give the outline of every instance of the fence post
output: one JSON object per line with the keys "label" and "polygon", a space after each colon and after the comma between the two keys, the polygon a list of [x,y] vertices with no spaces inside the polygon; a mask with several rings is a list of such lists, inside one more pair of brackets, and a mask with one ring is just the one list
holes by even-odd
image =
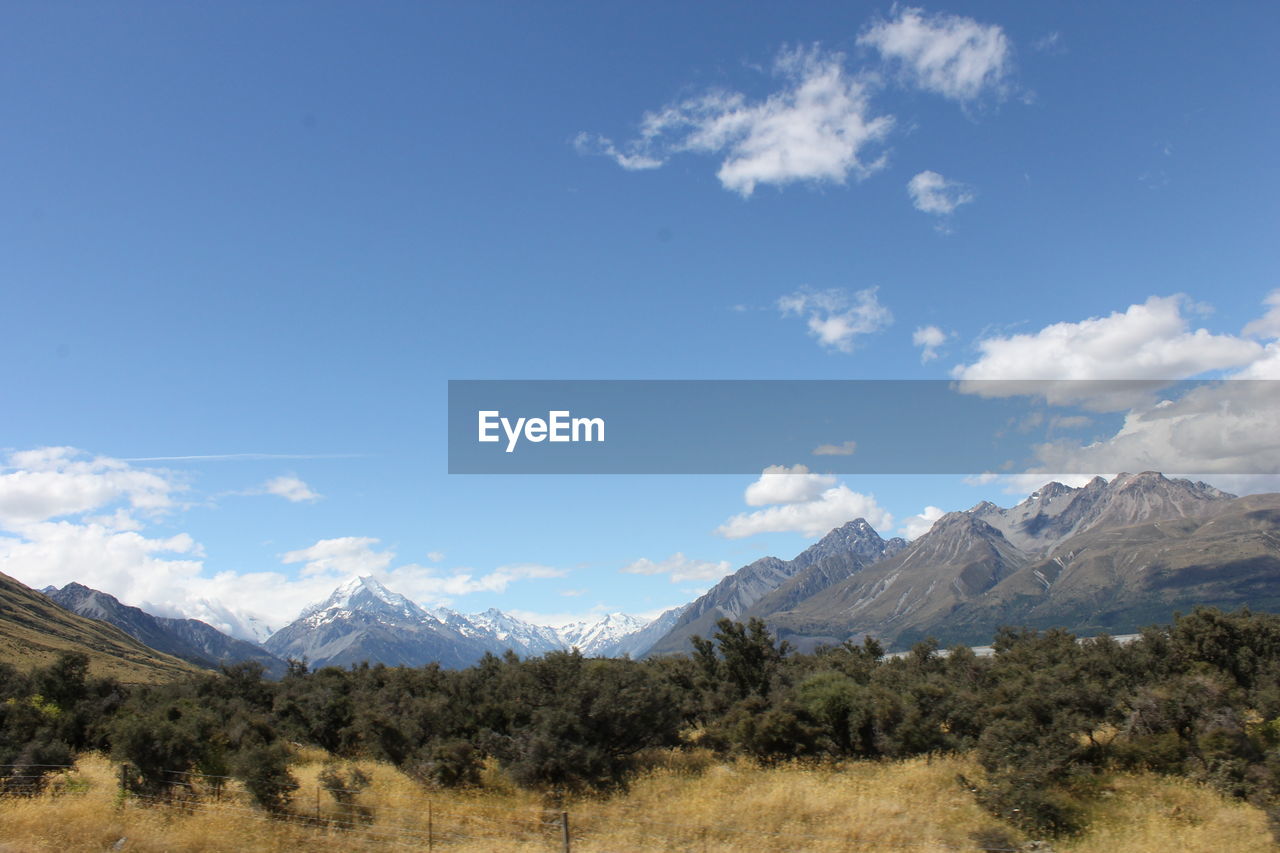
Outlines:
{"label": "fence post", "polygon": [[433,830],[433,814],[431,801],[428,801],[428,824],[427,828],[428,842],[428,850],[430,851],[434,850]]}
{"label": "fence post", "polygon": [[564,853],[570,853],[570,832],[569,815],[567,811],[563,811],[561,817],[562,839],[563,849]]}
{"label": "fence post", "polygon": [[120,767],[120,789],[122,796],[127,796],[129,793],[129,783],[128,785],[129,774],[128,769],[129,765],[126,763],[122,763]]}

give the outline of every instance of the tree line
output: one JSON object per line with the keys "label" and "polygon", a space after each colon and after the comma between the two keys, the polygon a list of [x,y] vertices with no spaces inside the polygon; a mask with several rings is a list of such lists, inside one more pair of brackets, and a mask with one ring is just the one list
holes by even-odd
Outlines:
{"label": "tree line", "polygon": [[428,786],[475,786],[487,761],[495,761],[516,784],[553,796],[621,788],[660,750],[701,748],[763,762],[897,759],[933,753],[974,752],[985,771],[981,779],[959,779],[990,811],[1029,830],[1067,834],[1081,829],[1088,802],[1117,770],[1149,770],[1198,780],[1266,809],[1274,827],[1280,826],[1280,616],[1199,608],[1122,645],[1107,636],[1081,641],[1066,632],[1002,628],[988,657],[923,641],[905,655],[888,656],[873,638],[800,654],[779,643],[761,622],[720,621],[713,638],[694,638],[692,654],[644,660],[586,658],[574,650],[529,658],[489,655],[468,669],[361,666],[313,670],[295,660],[280,681],[267,680],[258,664],[241,664],[163,684],[129,686],[89,675],[86,656],[66,653],[53,665],[26,673],[0,663],[0,794],[30,793],[43,765],[70,765],[81,751],[101,750],[127,764],[126,784],[137,791],[162,796],[187,771],[239,779],[261,808],[286,814],[296,784],[289,770],[293,743],[318,747],[336,757],[386,760]]}

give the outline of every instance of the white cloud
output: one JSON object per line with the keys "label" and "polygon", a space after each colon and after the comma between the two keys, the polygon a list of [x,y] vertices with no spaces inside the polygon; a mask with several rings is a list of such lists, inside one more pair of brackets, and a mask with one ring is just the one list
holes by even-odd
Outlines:
{"label": "white cloud", "polygon": [[601,135],[581,132],[574,139],[573,143],[576,150],[582,154],[606,156],[613,160],[620,166],[629,171],[649,170],[659,168],[665,163],[664,159],[640,153],[627,154],[619,150],[611,140]]}
{"label": "white cloud", "polygon": [[865,148],[884,139],[893,124],[892,116],[871,116],[866,85],[844,68],[842,55],[815,48],[782,51],[774,63],[774,74],[784,85],[777,91],[758,102],[732,91],[711,91],[644,115],[639,138],[620,146],[604,136],[582,133],[574,141],[579,151],[604,155],[629,170],[657,168],[676,153],[691,152],[722,157],[717,176],[724,188],[749,197],[759,184],[785,185],[799,181],[843,184],[850,175],[862,179],[884,166],[884,156],[867,159]]}
{"label": "white cloud", "polygon": [[1268,343],[1259,358],[1240,371],[1233,375],[1233,378],[1261,380],[1280,380],[1280,341]]}
{"label": "white cloud", "polygon": [[1269,340],[1274,339],[1280,339],[1280,288],[1268,294],[1263,303],[1270,308],[1265,315],[1248,323],[1244,328],[1243,334]]}
{"label": "white cloud", "polygon": [[1263,349],[1257,342],[1231,335],[1214,334],[1203,328],[1192,330],[1182,310],[1187,300],[1182,294],[1166,297],[1151,296],[1144,303],[1132,305],[1125,311],[1079,321],[1054,323],[1034,333],[991,337],[977,342],[981,357],[972,364],[957,366],[952,372],[956,378],[967,380],[1162,380],[1189,378],[1211,371],[1248,365],[1263,356]]}
{"label": "white cloud", "polygon": [[123,502],[135,510],[152,513],[170,509],[173,505],[173,494],[184,489],[171,472],[133,468],[128,463],[107,457],[92,457],[77,449],[68,447],[48,447],[10,453],[6,464],[0,467],[0,526],[10,527],[98,510]]}
{"label": "white cloud", "polygon": [[143,525],[130,512],[123,508],[117,508],[113,513],[100,515],[87,516],[83,519],[90,523],[99,525],[108,530],[115,532],[138,531],[143,530]]}
{"label": "white cloud", "polygon": [[672,583],[691,581],[707,581],[718,580],[731,572],[733,566],[727,561],[712,562],[688,558],[680,551],[667,558],[656,562],[643,557],[620,570],[625,573],[647,575],[667,575]]}
{"label": "white cloud", "polygon": [[1038,470],[1079,472],[1151,470],[1196,474],[1280,474],[1280,432],[1274,428],[1280,420],[1280,389],[1275,382],[1227,382],[1196,386],[1175,400],[1163,400],[1152,406],[1134,408],[1126,414],[1122,425],[1112,436],[1086,444],[1066,437],[1034,447]]}
{"label": "white cloud", "polygon": [[445,558],[445,553],[438,551],[432,551],[427,553],[427,559],[432,562],[437,563],[443,561]]}
{"label": "white cloud", "polygon": [[121,531],[96,523],[80,524],[64,520],[34,523],[24,526],[21,538],[0,538],[0,570],[35,588],[51,585],[60,586],[75,581],[110,592],[127,591],[135,601],[151,598],[196,580],[202,568],[203,549],[186,532],[163,538],[152,538],[135,531]]}
{"label": "white cloud", "polygon": [[777,304],[782,316],[805,316],[810,334],[823,346],[852,353],[856,337],[880,331],[892,322],[892,312],[878,301],[876,286],[858,291],[851,296],[843,290],[833,289],[819,291],[803,289],[780,298]]}
{"label": "white cloud", "polygon": [[817,537],[856,518],[865,518],[873,527],[882,528],[892,525],[892,516],[878,505],[874,497],[854,492],[842,483],[822,492],[809,501],[773,506],[753,512],[734,515],[714,531],[727,538],[743,538],[767,532],[799,532],[807,536]]}
{"label": "white cloud", "polygon": [[1061,33],[1057,31],[1052,31],[1034,42],[1032,48],[1040,52],[1052,55],[1057,55],[1065,52],[1065,48],[1062,43]]}
{"label": "white cloud", "polygon": [[929,214],[944,216],[951,214],[960,206],[973,201],[974,195],[966,185],[945,178],[937,172],[925,170],[915,175],[907,184],[908,193],[916,209]]}
{"label": "white cloud", "polygon": [[1040,472],[1013,474],[999,474],[992,472],[962,478],[964,483],[971,486],[984,486],[994,483],[998,484],[1003,492],[1023,498],[1050,482],[1057,482],[1073,488],[1083,487],[1097,475],[1109,480],[1115,476],[1115,472],[1099,473],[1072,474]]}
{"label": "white cloud", "polygon": [[827,489],[835,485],[835,476],[810,473],[806,465],[798,464],[790,467],[780,465],[766,467],[759,479],[748,486],[743,495],[748,506],[760,506],[811,501]]}
{"label": "white cloud", "polygon": [[8,575],[17,572],[40,580],[59,577],[82,570],[124,574],[138,572],[187,575],[200,569],[200,560],[173,561],[156,558],[156,554],[180,554],[203,557],[203,550],[186,532],[162,539],[146,537],[135,531],[118,531],[99,524],[78,524],[66,521],[36,523],[23,528],[23,539],[6,538],[0,550],[0,561]]}
{"label": "white cloud", "polygon": [[917,328],[913,334],[912,341],[915,346],[922,347],[921,362],[925,363],[938,357],[937,349],[945,343],[949,335],[937,326],[931,325]]}
{"label": "white cloud", "polygon": [[327,574],[348,576],[374,574],[385,569],[394,560],[394,554],[388,551],[375,551],[373,547],[379,543],[379,539],[366,537],[342,537],[330,539],[323,539],[308,547],[288,552],[280,556],[284,564],[305,563],[300,572],[304,576]]}
{"label": "white cloud", "polygon": [[311,453],[269,453],[252,452],[248,453],[210,454],[140,457],[124,458],[124,462],[190,461],[201,462],[212,461],[256,461],[279,460],[351,459],[361,458],[364,454],[340,453],[319,454]]}
{"label": "white cloud", "polygon": [[305,605],[324,599],[338,584],[353,575],[371,575],[416,600],[432,601],[479,592],[502,592],[517,581],[564,577],[565,570],[533,564],[506,565],[485,573],[463,568],[445,572],[411,564],[392,568],[395,555],[370,536],[324,539],[280,556],[284,565],[303,564],[294,578],[278,571],[206,573],[204,548],[187,533],[148,536],[137,514],[145,519],[175,507],[172,494],[184,488],[173,472],[137,469],[121,460],[91,456],[71,448],[43,448],[11,453],[0,471],[0,526],[14,535],[0,535],[0,570],[35,588],[75,581],[106,592],[156,615],[197,618],[245,639],[262,639],[261,624],[278,628],[295,618]]}
{"label": "white cloud", "polygon": [[456,568],[445,574],[434,568],[411,564],[399,567],[389,571],[373,573],[376,578],[390,588],[420,602],[445,603],[455,596],[464,596],[479,592],[502,593],[513,583],[526,580],[562,578],[568,574],[566,570],[542,565],[521,563],[502,566],[486,573],[467,568]]}
{"label": "white cloud", "polygon": [[291,474],[274,478],[266,482],[261,488],[268,494],[279,496],[291,502],[305,502],[319,500],[322,496],[315,492],[301,479]]}
{"label": "white cloud", "polygon": [[[1083,379],[1083,383],[1065,388],[1015,382],[1003,390],[976,385],[976,393],[994,395],[1037,394],[1053,402],[1084,402],[1092,408],[1125,411],[1123,423],[1110,435],[1087,442],[1067,435],[1035,446],[1032,471],[1013,481],[1016,489],[1060,471],[1087,473],[1151,470],[1178,475],[1213,477],[1215,482],[1242,482],[1251,489],[1280,475],[1280,434],[1273,425],[1280,421],[1280,383],[1236,381],[1242,379],[1280,379],[1280,340],[1263,347],[1252,339],[1191,329],[1181,309],[1195,310],[1183,297],[1153,298],[1124,312],[1074,323],[1054,324],[1035,334],[981,342],[983,357],[977,364],[956,369],[960,378],[1015,378],[1048,374],[1050,378]],[[1238,366],[1222,381],[1178,387],[1167,382],[1123,383],[1118,393],[1109,385],[1086,380],[1165,377],[1175,379]],[[1265,301],[1269,312],[1244,328],[1250,334],[1271,335],[1280,297],[1272,292]],[[1066,417],[1053,423],[1067,425]]]}
{"label": "white cloud", "polygon": [[900,535],[909,540],[913,540],[929,532],[935,522],[945,514],[942,509],[931,505],[925,507],[921,513],[904,519],[899,530]]}
{"label": "white cloud", "polygon": [[928,15],[918,8],[903,8],[895,19],[877,22],[868,28],[858,39],[859,44],[874,47],[885,60],[900,67],[911,84],[957,101],[970,101],[989,91],[1002,95],[1012,64],[1010,43],[1000,26],[981,24],[970,18],[944,14]]}
{"label": "white cloud", "polygon": [[856,441],[849,440],[838,444],[824,444],[819,446],[812,451],[813,455],[818,456],[848,456],[852,455],[856,452],[857,446]]}

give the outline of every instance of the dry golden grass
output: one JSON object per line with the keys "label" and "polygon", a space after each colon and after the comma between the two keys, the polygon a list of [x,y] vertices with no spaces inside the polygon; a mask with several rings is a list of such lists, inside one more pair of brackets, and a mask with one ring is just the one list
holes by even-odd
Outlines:
{"label": "dry golden grass", "polygon": [[1112,853],[1119,850],[1128,853],[1217,853],[1223,851],[1250,853],[1277,850],[1268,831],[1263,811],[1246,804],[1225,798],[1204,787],[1185,780],[1150,775],[1126,776],[1116,778],[1095,809],[1088,834],[1073,845],[1060,847],[1073,853]]}
{"label": "dry golden grass", "polygon": [[[592,853],[669,850],[714,853],[733,851],[975,850],[977,833],[1003,831],[1009,839],[1026,840],[984,812],[956,781],[957,774],[981,776],[970,759],[955,757],[824,767],[793,765],[764,769],[747,763],[715,764],[708,756],[682,755],[641,776],[626,794],[569,801],[574,852]],[[538,796],[514,789],[491,767],[483,791],[428,791],[389,766],[368,761],[340,765],[343,770],[358,766],[373,782],[355,801],[372,810],[373,822],[365,826],[352,819],[317,782],[326,760],[321,752],[303,751],[294,773],[301,784],[292,809],[309,822],[274,820],[245,804],[242,792],[229,789],[220,800],[189,809],[119,799],[114,766],[101,757],[89,757],[54,786],[64,792],[0,802],[0,851],[196,851],[214,853],[249,851],[365,851],[406,848],[427,849],[428,822],[435,850],[459,853],[560,850],[558,810],[546,809]],[[1061,853],[1261,851],[1273,849],[1261,811],[1188,783],[1150,776],[1121,776],[1096,805],[1092,827],[1083,837],[1052,845]]]}

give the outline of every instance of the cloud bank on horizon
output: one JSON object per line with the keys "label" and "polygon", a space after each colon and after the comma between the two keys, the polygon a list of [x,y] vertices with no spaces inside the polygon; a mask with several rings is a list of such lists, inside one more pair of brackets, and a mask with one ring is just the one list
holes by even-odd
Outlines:
{"label": "cloud bank on horizon", "polygon": [[[459,567],[445,572],[415,563],[398,563],[395,552],[375,538],[351,536],[326,539],[277,555],[282,566],[298,569],[239,572],[206,567],[206,549],[186,531],[166,536],[147,535],[146,527],[169,521],[185,508],[179,497],[189,490],[184,473],[158,468],[138,468],[118,459],[91,455],[67,446],[11,452],[0,469],[0,570],[36,588],[77,582],[105,591],[157,615],[198,618],[240,638],[258,639],[263,625],[278,627],[291,620],[307,605],[324,599],[338,584],[354,576],[370,575],[419,601],[442,605],[475,592],[502,592],[516,582],[565,577],[564,569],[527,563],[504,565],[486,573]],[[313,501],[314,492],[297,476],[288,475],[273,480],[283,487],[245,490],[237,496],[272,495],[293,503]],[[442,554],[430,553],[428,560],[444,559]]]}

